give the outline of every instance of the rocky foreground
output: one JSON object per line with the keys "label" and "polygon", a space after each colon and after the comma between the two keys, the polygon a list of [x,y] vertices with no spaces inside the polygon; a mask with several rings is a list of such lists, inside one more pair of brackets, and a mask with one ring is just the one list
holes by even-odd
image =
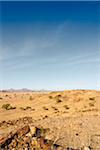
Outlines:
{"label": "rocky foreground", "polygon": [[[7,135],[5,136],[1,136],[0,139],[0,150],[92,150],[93,148],[89,146],[90,147],[84,147],[76,149],[75,149],[72,147],[64,147],[58,144],[56,139],[55,141],[46,138],[46,136],[45,136],[48,131],[48,128],[40,128],[36,127],[31,124],[32,122],[31,118],[28,118],[26,117],[20,120],[20,121],[24,120],[23,121],[24,124],[19,127],[19,129],[13,130]],[[6,122],[5,121],[1,122],[0,126],[6,125],[7,126],[17,124],[18,120],[14,121],[10,121]]]}
{"label": "rocky foreground", "polygon": [[[24,150],[22,149],[27,150],[78,150],[80,149],[74,149],[69,147],[65,148],[59,145],[53,141],[51,140],[45,139],[43,135],[45,134],[46,130],[47,129],[40,129],[36,127],[27,125],[25,125],[25,126],[21,128],[16,131],[12,132],[7,136],[5,137],[1,137],[0,140],[0,146],[1,150]],[[85,147],[80,150],[88,150],[92,149],[93,148]]]}
{"label": "rocky foreground", "polygon": [[1,92],[0,95],[0,150],[21,150],[25,149],[34,150],[32,149],[41,150],[61,150],[68,150],[66,149],[75,150],[100,150],[100,91],[84,90],[67,90],[69,91],[55,92],[44,93],[24,92]]}

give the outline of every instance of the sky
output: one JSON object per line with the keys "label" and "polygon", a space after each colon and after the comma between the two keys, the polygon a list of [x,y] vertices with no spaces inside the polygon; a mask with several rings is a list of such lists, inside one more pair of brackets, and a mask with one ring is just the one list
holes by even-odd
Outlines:
{"label": "sky", "polygon": [[100,2],[80,1],[76,2],[74,1],[70,2],[66,1],[53,2],[43,1],[39,2],[29,1],[24,2],[19,1],[13,2],[15,1],[8,2],[0,1],[0,89],[8,89],[12,88],[17,89],[26,88],[36,90],[44,89],[47,90],[55,90],[78,89],[100,89]]}

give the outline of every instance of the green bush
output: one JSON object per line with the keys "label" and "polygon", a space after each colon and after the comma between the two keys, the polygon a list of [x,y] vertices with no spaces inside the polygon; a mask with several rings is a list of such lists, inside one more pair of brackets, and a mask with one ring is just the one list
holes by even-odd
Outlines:
{"label": "green bush", "polygon": [[2,108],[8,110],[12,109],[16,109],[16,107],[13,107],[9,104],[4,104],[3,103]]}

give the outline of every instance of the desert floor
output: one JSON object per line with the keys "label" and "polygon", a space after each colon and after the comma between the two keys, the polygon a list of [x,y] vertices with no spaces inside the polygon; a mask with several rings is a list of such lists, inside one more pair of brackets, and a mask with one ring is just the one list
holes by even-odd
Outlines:
{"label": "desert floor", "polygon": [[[84,146],[90,146],[94,149],[100,149],[100,91],[90,90],[66,90],[68,91],[58,92],[44,92],[46,93],[38,92],[0,92],[0,135],[4,135],[8,133],[14,129],[25,123],[20,119],[26,117],[32,118],[30,119],[32,120],[28,122],[32,124],[34,124],[33,125],[49,129],[49,131],[46,136],[46,138],[51,139],[55,141],[59,144],[64,146],[68,146],[76,148]],[[10,104],[9,109],[5,109],[4,104]],[[17,124],[13,122],[17,120]]]}

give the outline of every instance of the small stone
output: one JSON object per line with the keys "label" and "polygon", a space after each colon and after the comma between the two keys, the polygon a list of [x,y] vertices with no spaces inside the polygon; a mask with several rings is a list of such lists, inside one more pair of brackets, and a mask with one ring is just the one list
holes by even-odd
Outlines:
{"label": "small stone", "polygon": [[88,147],[84,147],[83,150],[90,150],[90,148]]}
{"label": "small stone", "polygon": [[0,144],[2,144],[2,143],[5,139],[5,137],[1,136],[0,137]]}
{"label": "small stone", "polygon": [[31,141],[32,147],[32,148],[36,148],[40,146],[39,145],[37,141],[38,140],[34,138],[34,140],[32,137],[32,143]]}
{"label": "small stone", "polygon": [[32,136],[34,136],[38,138],[41,137],[42,131],[42,129],[32,126],[30,128],[30,132]]}
{"label": "small stone", "polygon": [[36,127],[32,126],[30,126],[30,132],[32,136],[34,136],[36,132]]}
{"label": "small stone", "polygon": [[53,144],[53,149],[56,150],[63,150],[63,147],[57,144]]}
{"label": "small stone", "polygon": [[15,148],[17,146],[17,142],[18,141],[14,140],[12,142],[13,147]]}
{"label": "small stone", "polygon": [[30,137],[26,136],[23,138],[23,139],[25,143],[30,143]]}
{"label": "small stone", "polygon": [[26,134],[27,137],[31,137],[31,133],[30,132]]}
{"label": "small stone", "polygon": [[23,149],[26,150],[28,150],[28,148]]}
{"label": "small stone", "polygon": [[53,144],[50,143],[42,137],[39,139],[38,140],[38,144],[39,144],[41,149],[46,150],[51,150],[51,145]]}
{"label": "small stone", "polygon": [[63,147],[60,146],[56,149],[59,150],[64,150]]}
{"label": "small stone", "polygon": [[38,138],[40,138],[43,130],[38,128],[36,128],[36,131],[35,136]]}
{"label": "small stone", "polygon": [[20,136],[22,136],[26,134],[30,131],[30,127],[27,125],[17,131],[17,134]]}

